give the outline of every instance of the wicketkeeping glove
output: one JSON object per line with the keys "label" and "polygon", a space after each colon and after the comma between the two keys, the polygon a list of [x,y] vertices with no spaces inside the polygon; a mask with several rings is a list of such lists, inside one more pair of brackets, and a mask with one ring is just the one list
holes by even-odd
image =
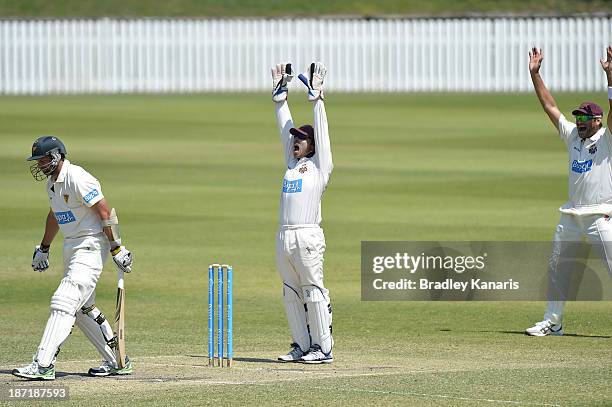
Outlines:
{"label": "wicketkeeping glove", "polygon": [[323,91],[323,85],[327,70],[324,64],[320,62],[313,62],[305,74],[299,74],[298,77],[308,89],[308,99],[311,101],[324,98]]}
{"label": "wicketkeeping glove", "polygon": [[288,84],[293,78],[292,66],[291,63],[285,63],[279,64],[271,68],[273,83],[272,100],[275,102],[279,102],[283,101],[287,99],[288,91]]}
{"label": "wicketkeeping glove", "polygon": [[131,252],[123,246],[120,246],[115,249],[110,251],[114,262],[118,268],[122,271],[127,273],[131,272],[131,266],[133,261]]}
{"label": "wicketkeeping glove", "polygon": [[42,272],[48,268],[49,268],[49,251],[48,247],[44,252],[40,245],[37,245],[33,254],[32,265],[33,270],[36,271]]}

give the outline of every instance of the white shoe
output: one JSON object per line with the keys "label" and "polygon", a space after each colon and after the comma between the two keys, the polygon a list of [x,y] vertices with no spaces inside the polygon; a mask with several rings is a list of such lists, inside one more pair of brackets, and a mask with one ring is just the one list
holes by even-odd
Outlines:
{"label": "white shoe", "polygon": [[314,364],[333,363],[333,358],[331,350],[328,354],[323,353],[321,349],[318,345],[313,345],[307,353],[300,358],[300,362],[308,364]]}
{"label": "white shoe", "polygon": [[30,364],[21,368],[17,368],[12,370],[12,374],[16,376],[32,380],[55,380],[55,369],[53,363],[48,367],[44,367],[40,366],[36,360],[35,360]]}
{"label": "white shoe", "polygon": [[88,372],[90,376],[102,377],[112,375],[127,375],[132,373],[132,366],[131,362],[126,355],[125,362],[125,368],[120,368],[116,366],[112,363],[108,361],[103,361],[99,367],[90,368]]}
{"label": "white shoe", "polygon": [[563,332],[562,325],[553,324],[550,320],[546,319],[537,323],[532,327],[525,330],[525,333],[530,336],[536,336],[541,337],[550,335],[553,336],[562,336]]}
{"label": "white shoe", "polygon": [[284,362],[293,362],[300,361],[300,358],[305,354],[297,343],[293,343],[291,344],[292,348],[290,352],[284,355],[279,356],[277,360]]}

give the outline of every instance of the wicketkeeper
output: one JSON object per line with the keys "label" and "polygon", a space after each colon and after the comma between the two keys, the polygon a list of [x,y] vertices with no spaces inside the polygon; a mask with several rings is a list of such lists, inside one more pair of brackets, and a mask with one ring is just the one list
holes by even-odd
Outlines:
{"label": "wicketkeeper", "polygon": [[42,136],[35,141],[28,161],[35,161],[30,168],[33,177],[39,181],[47,179],[46,189],[51,209],[47,216],[43,240],[35,248],[32,263],[33,270],[41,272],[49,267],[50,246],[59,229],[64,237],[63,251],[64,263],[64,274],[59,286],[51,298],[50,315],[39,346],[32,363],[12,371],[13,375],[29,379],[51,380],[55,378],[55,361],[61,346],[70,334],[75,322],[103,357],[102,366],[88,369],[91,376],[107,376],[113,374],[130,374],[133,369],[127,356],[123,369],[119,368],[115,354],[117,340],[109,323],[95,304],[95,289],[109,252],[117,267],[124,272],[131,272],[132,255],[122,244],[118,227],[118,220],[114,209],[110,209],[104,197],[99,181],[82,168],[65,159],[67,152],[65,146],[56,136]]}
{"label": "wicketkeeper", "polygon": [[314,103],[314,126],[304,125],[298,128],[294,127],[287,100],[288,84],[293,76],[291,63],[279,64],[272,68],[273,86],[273,99],[287,168],[284,176],[280,201],[280,225],[276,240],[276,255],[278,272],[283,282],[283,298],[293,343],[289,353],[279,356],[280,362],[332,363],[332,312],[329,294],[323,283],[323,258],[326,246],[323,231],[319,225],[321,221],[321,200],[333,168],[327,120],[323,98],[323,85],[327,69],[321,62],[313,62],[306,74],[298,76],[308,89],[308,99]]}
{"label": "wicketkeeper", "polygon": [[[529,54],[529,68],[533,84],[539,101],[552,122],[558,130],[561,138],[566,144],[569,154],[569,199],[560,209],[562,214],[553,239],[553,250],[549,264],[549,282],[547,307],[543,320],[526,330],[527,334],[532,336],[563,335],[562,320],[564,304],[569,286],[570,275],[575,265],[572,261],[580,258],[581,243],[586,240],[598,251],[612,276],[612,274],[612,206],[612,135],[609,130],[612,120],[611,113],[607,117],[608,130],[602,126],[603,109],[593,102],[584,102],[572,112],[575,122],[569,122],[560,111],[554,99],[546,87],[539,73],[543,57],[542,49],[533,48]],[[607,76],[609,104],[612,109],[612,46],[607,48],[607,59],[600,61],[603,69]]]}

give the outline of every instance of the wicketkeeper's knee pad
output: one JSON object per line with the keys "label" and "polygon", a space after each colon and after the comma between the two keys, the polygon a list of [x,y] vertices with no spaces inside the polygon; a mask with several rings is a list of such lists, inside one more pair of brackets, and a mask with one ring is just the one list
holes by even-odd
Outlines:
{"label": "wicketkeeper's knee pad", "polygon": [[292,286],[284,282],[283,287],[283,297],[285,308],[293,342],[298,344],[303,351],[307,351],[310,347],[310,337],[307,326],[305,305],[300,295],[301,289]]}
{"label": "wicketkeeper's knee pad", "polygon": [[82,302],[82,294],[77,284],[69,278],[65,277],[61,281],[59,286],[51,298],[51,304],[50,306],[51,310],[55,310],[64,312],[70,315],[75,316],[77,310],[80,306]]}
{"label": "wicketkeeper's knee pad", "polygon": [[283,299],[285,303],[292,302],[299,302],[303,304],[304,302],[301,296],[302,292],[301,288],[295,287],[294,287],[285,282],[283,282]]}
{"label": "wicketkeeper's knee pad", "polygon": [[331,308],[328,300],[320,287],[312,285],[302,286],[304,298],[306,305],[312,344],[320,346],[323,353],[330,354],[333,344],[331,332]]}

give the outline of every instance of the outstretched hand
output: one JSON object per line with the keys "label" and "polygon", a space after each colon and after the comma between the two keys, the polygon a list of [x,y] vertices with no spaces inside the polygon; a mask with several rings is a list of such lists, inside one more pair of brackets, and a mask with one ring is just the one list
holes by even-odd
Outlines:
{"label": "outstretched hand", "polygon": [[607,57],[604,61],[604,59],[600,60],[601,65],[604,71],[609,74],[612,73],[612,46],[608,46],[606,50],[607,52]]}
{"label": "outstretched hand", "polygon": [[543,54],[542,49],[539,49],[535,47],[533,47],[529,52],[529,70],[531,74],[534,74],[539,72],[543,58]]}

